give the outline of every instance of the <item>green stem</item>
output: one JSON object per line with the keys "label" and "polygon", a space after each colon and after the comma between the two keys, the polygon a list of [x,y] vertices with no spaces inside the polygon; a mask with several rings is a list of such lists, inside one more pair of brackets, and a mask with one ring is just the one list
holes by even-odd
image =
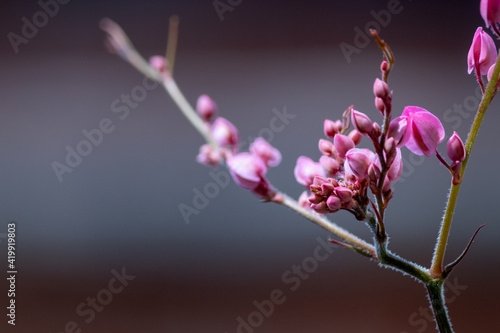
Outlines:
{"label": "green stem", "polygon": [[[454,185],[452,184],[444,217],[441,226],[430,270],[430,273],[433,278],[440,278],[443,270],[443,260],[448,239],[454,212],[461,183]],[[500,54],[497,59],[491,79],[488,84],[480,104],[474,120],[465,145],[466,155],[461,167],[459,179],[463,180],[463,175],[471,153],[473,146],[486,111],[493,97],[500,72]]]}
{"label": "green stem", "polygon": [[433,280],[426,284],[426,285],[431,305],[439,331],[441,333],[453,333],[446,306],[445,305],[445,301],[443,289],[443,284],[444,280]]}

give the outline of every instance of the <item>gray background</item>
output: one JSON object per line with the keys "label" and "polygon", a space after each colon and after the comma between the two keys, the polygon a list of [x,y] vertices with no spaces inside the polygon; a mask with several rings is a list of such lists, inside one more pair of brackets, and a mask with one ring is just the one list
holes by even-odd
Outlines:
{"label": "gray background", "polygon": [[[8,326],[3,312],[1,326],[13,332],[62,332],[67,322],[75,321],[84,332],[236,332],[239,316],[246,318],[256,309],[252,302],[267,299],[274,288],[284,291],[286,299],[254,332],[433,332],[433,324],[415,313],[428,304],[422,286],[396,272],[380,269],[376,264],[345,250],[337,249],[293,292],[281,275],[313,254],[320,238],[326,240],[329,234],[284,208],[260,201],[231,182],[187,225],[178,209],[180,203],[192,205],[193,189],[201,189],[212,180],[209,168],[196,164],[195,157],[202,141],[160,87],[154,90],[122,121],[110,110],[113,101],[142,83],[142,76],[116,56],[106,52],[98,21],[107,16],[121,24],[144,56],[164,53],[169,15],[178,14],[181,20],[175,78],[192,104],[201,93],[208,93],[218,104],[220,113],[239,127],[241,138],[253,137],[269,124],[275,108],[297,115],[282,132],[276,133],[272,142],[283,154],[282,164],[267,174],[274,185],[296,198],[304,190],[294,181],[293,170],[298,155],[319,158],[317,146],[324,118],[337,119],[351,103],[375,120],[381,119],[373,104],[372,83],[379,74],[380,52],[372,41],[347,63],[339,47],[340,42],[354,44],[354,26],[362,28],[373,19],[369,11],[387,9],[387,1],[330,2],[324,1],[243,1],[220,20],[211,1],[72,1],[59,7],[59,11],[16,55],[6,36],[9,32],[21,34],[22,17],[30,18],[42,8],[35,2],[4,1],[1,10],[0,103],[0,233],[5,233],[8,221],[17,221],[17,326]],[[389,83],[394,92],[394,112],[397,116],[406,105],[420,105],[442,118],[448,138],[454,129],[465,139],[474,111],[466,106],[462,115],[452,111],[454,104],[477,104],[475,77],[467,75],[466,56],[476,27],[484,24],[478,12],[479,1],[464,3],[403,0],[403,10],[381,29],[381,36],[392,45],[397,61]],[[450,312],[457,332],[490,332],[499,326],[500,301],[498,241],[500,230],[496,212],[498,207],[499,103],[495,99],[481,129],[460,195],[446,259],[455,259],[480,223],[490,223],[478,236],[470,253],[450,278],[466,290],[448,291]],[[425,266],[429,264],[449,184],[449,174],[435,159],[416,158],[405,166],[403,181],[398,183],[386,220],[393,250]],[[64,162],[67,144],[74,148],[84,137],[81,131],[96,128],[103,117],[111,119],[115,128],[72,173],[65,174],[61,184],[50,166],[53,161]],[[87,324],[74,309],[108,285],[113,271],[123,268],[136,278]],[[332,216],[337,223],[369,240],[368,229],[343,212]],[[6,271],[5,239],[0,238],[2,270]],[[5,310],[7,284],[1,279],[1,307]],[[404,160],[410,160],[410,154],[404,149]],[[438,148],[445,154],[445,143]]]}

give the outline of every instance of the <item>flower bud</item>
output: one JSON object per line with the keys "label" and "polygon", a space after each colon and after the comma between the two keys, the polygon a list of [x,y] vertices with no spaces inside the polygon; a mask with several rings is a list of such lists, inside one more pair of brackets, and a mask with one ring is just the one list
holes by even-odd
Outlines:
{"label": "flower bud", "polygon": [[370,134],[372,130],[372,123],[369,117],[363,113],[352,109],[351,114],[351,121],[353,124],[355,128],[360,134],[365,135]]}
{"label": "flower bud", "polygon": [[353,192],[349,189],[345,187],[335,187],[335,194],[339,197],[342,202],[342,203],[346,203],[352,200]]}
{"label": "flower bud", "polygon": [[236,183],[243,188],[253,190],[260,186],[264,185],[263,182],[267,182],[264,178],[267,171],[267,168],[262,159],[250,153],[245,152],[234,155],[227,160],[227,164],[231,174]]}
{"label": "flower bud", "polygon": [[267,141],[260,137],[259,137],[254,140],[254,142],[250,145],[249,149],[251,153],[261,158],[267,166],[272,166],[272,167],[276,166],[280,163],[282,158],[281,153],[277,149],[270,145]]}
{"label": "flower bud", "polygon": [[298,183],[304,186],[309,187],[313,182],[315,175],[324,175],[323,170],[320,164],[313,161],[309,158],[304,156],[300,156],[297,161],[296,165],[294,169],[294,175]]}
{"label": "flower bud", "polygon": [[303,191],[299,198],[298,199],[298,203],[300,206],[305,208],[308,209],[310,208],[310,203],[308,199],[309,195],[307,191]]}
{"label": "flower bud", "polygon": [[493,40],[490,36],[479,27],[476,31],[474,35],[472,43],[467,57],[468,69],[469,75],[473,69],[475,70],[477,75],[483,75],[487,74],[489,68],[495,63],[497,55],[497,51]]}
{"label": "flower bud", "polygon": [[324,132],[326,136],[332,138],[338,133],[338,129],[336,125],[332,120],[326,119],[325,118],[324,125]]}
{"label": "flower bud", "polygon": [[321,190],[322,194],[327,196],[333,193],[334,189],[334,187],[331,183],[327,182],[326,182],[321,185]]}
{"label": "flower bud", "polygon": [[454,162],[460,162],[464,160],[466,155],[465,147],[461,139],[455,131],[452,136],[449,139],[447,143],[447,154],[450,159]]}
{"label": "flower bud", "polygon": [[395,182],[401,176],[403,168],[401,149],[397,148],[396,149],[392,163],[391,163],[388,171],[386,181],[387,179],[391,182]]}
{"label": "flower bud", "polygon": [[327,200],[326,203],[327,206],[330,211],[334,212],[339,211],[342,205],[341,201],[338,197],[334,195],[330,195]]}
{"label": "flower bud", "polygon": [[386,162],[388,166],[390,166],[395,157],[396,153],[396,146],[395,141],[393,138],[389,138],[385,141],[384,146],[384,150],[386,158]]}
{"label": "flower bud", "polygon": [[346,136],[341,134],[337,134],[334,138],[334,146],[336,150],[339,157],[343,159],[348,151],[356,146],[355,145],[353,141],[353,140]]}
{"label": "flower bud", "polygon": [[317,213],[322,214],[326,214],[330,213],[330,211],[328,207],[326,202],[324,201],[321,202],[317,204],[311,204],[311,208],[315,210]]}
{"label": "flower bud", "polygon": [[215,115],[217,112],[217,107],[216,105],[211,98],[207,95],[202,95],[197,99],[196,111],[205,122],[209,122]]}
{"label": "flower bud", "polygon": [[347,153],[345,157],[345,161],[344,166],[346,172],[355,175],[359,179],[365,179],[368,174],[368,169],[374,157],[374,153],[367,149],[351,148]]}
{"label": "flower bud", "polygon": [[372,129],[371,136],[374,137],[379,137],[381,134],[381,129],[379,124],[375,122],[372,125]]}
{"label": "flower bud", "polygon": [[481,0],[480,5],[480,12],[483,19],[487,28],[491,26],[496,32],[496,23],[500,21],[500,4],[498,0]]}
{"label": "flower bud", "polygon": [[355,145],[357,145],[361,142],[362,138],[362,136],[357,130],[353,129],[348,135],[348,137],[352,139]]}
{"label": "flower bud", "polygon": [[318,144],[320,152],[325,156],[332,156],[335,148],[332,142],[328,140],[320,139]]}
{"label": "flower bud", "polygon": [[382,72],[384,72],[388,69],[388,65],[387,60],[386,62],[385,60],[381,62],[380,68]]}
{"label": "flower bud", "polygon": [[162,56],[157,55],[155,56],[150,57],[149,62],[150,66],[157,71],[163,77],[164,77],[168,75],[168,63],[166,59]]}
{"label": "flower bud", "polygon": [[390,92],[387,83],[377,78],[376,78],[374,83],[373,90],[375,96],[381,98],[381,99],[385,99],[389,96]]}
{"label": "flower bud", "polygon": [[223,157],[220,151],[211,144],[205,144],[200,147],[199,153],[196,158],[199,163],[202,164],[209,166],[214,166],[218,165],[222,162],[223,158]]}
{"label": "flower bud", "polygon": [[238,130],[231,122],[226,119],[222,117],[218,117],[212,125],[211,130],[212,135],[214,139],[219,145],[224,146],[237,146],[239,142]]}
{"label": "flower bud", "polygon": [[321,156],[319,160],[319,162],[325,174],[329,176],[333,176],[340,170],[340,166],[338,162],[334,159],[330,157],[325,156]]}
{"label": "flower bud", "polygon": [[383,116],[385,113],[385,105],[384,100],[378,97],[375,97],[375,99],[374,103],[376,107],[382,114]]}

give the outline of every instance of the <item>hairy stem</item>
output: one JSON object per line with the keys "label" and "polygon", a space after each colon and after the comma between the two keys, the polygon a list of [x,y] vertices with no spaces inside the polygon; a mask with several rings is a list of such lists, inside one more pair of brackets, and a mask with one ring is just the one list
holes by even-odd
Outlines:
{"label": "hairy stem", "polygon": [[[430,270],[430,273],[433,278],[440,278],[443,270],[443,260],[449,235],[454,212],[461,183],[457,184],[452,184],[451,187],[446,209],[442,222],[434,253]],[[495,67],[490,81],[489,82],[480,104],[467,139],[465,146],[466,152],[466,156],[462,164],[460,172],[460,178],[463,182],[463,177],[473,146],[486,111],[493,97],[500,72],[500,54],[496,61]]]}

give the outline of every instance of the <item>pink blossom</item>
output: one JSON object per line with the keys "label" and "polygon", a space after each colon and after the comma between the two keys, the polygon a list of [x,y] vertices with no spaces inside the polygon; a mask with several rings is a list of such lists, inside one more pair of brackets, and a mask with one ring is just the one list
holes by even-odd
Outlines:
{"label": "pink blossom", "polygon": [[150,66],[159,72],[162,77],[164,77],[169,74],[168,73],[168,63],[164,56],[156,55],[157,56],[152,56],[149,60]]}
{"label": "pink blossom", "polygon": [[319,175],[323,176],[324,174],[323,170],[320,164],[315,162],[311,159],[304,156],[300,156],[297,161],[296,165],[294,169],[294,175],[298,183],[307,187],[309,187],[313,182],[315,175]]}
{"label": "pink blossom", "polygon": [[265,187],[269,188],[269,185],[267,181],[264,177],[268,169],[262,159],[255,155],[247,152],[239,153],[229,158],[227,162],[231,175],[237,184],[245,189],[254,190]]}
{"label": "pink blossom", "polygon": [[461,139],[455,131],[452,136],[450,138],[447,143],[447,154],[450,159],[454,162],[460,162],[464,160],[466,155],[465,147],[464,144]]}
{"label": "pink blossom", "polygon": [[234,146],[238,145],[239,141],[238,131],[236,127],[232,123],[226,119],[222,117],[218,117],[212,125],[211,130],[212,135],[214,139],[219,145],[224,146]]}
{"label": "pink blossom", "polygon": [[207,95],[202,95],[197,99],[196,111],[205,122],[208,122],[214,117],[217,112],[217,106],[213,100]]}
{"label": "pink blossom", "polygon": [[375,154],[368,149],[353,148],[346,153],[344,167],[347,173],[351,174],[361,179],[365,179],[368,174],[368,169],[370,165],[375,159]]}
{"label": "pink blossom", "polygon": [[282,156],[278,149],[275,148],[265,140],[258,136],[250,146],[249,149],[251,153],[261,158],[267,166],[271,166],[273,167],[278,165],[281,161]]}
{"label": "pink blossom", "polygon": [[355,128],[360,134],[365,135],[370,134],[372,130],[372,123],[369,117],[365,114],[361,112],[352,109],[351,114],[351,120]]}
{"label": "pink blossom", "polygon": [[477,75],[483,75],[487,74],[488,70],[495,62],[497,55],[497,51],[493,39],[485,32],[484,32],[480,26],[476,31],[474,35],[472,43],[469,51],[467,59],[468,67],[468,73],[471,73],[473,69],[475,70]]}
{"label": "pink blossom", "polygon": [[395,182],[401,175],[403,167],[401,149],[397,148],[396,149],[396,154],[393,161],[392,162],[387,173],[387,178],[388,178],[390,182]]}
{"label": "pink blossom", "polygon": [[328,140],[320,139],[318,145],[320,151],[323,155],[328,156],[332,156],[334,152],[334,146],[332,142]]}
{"label": "pink blossom", "polygon": [[500,22],[500,1],[496,0],[481,0],[480,5],[480,11],[481,15],[485,22],[486,27],[492,26],[493,30],[498,31],[496,26],[496,22]]}
{"label": "pink blossom", "polygon": [[405,144],[408,149],[417,155],[424,155],[428,157],[433,153],[436,153],[437,146],[444,138],[445,134],[443,126],[437,117],[425,109],[415,106],[406,106],[402,114],[403,117],[407,117],[408,124],[407,125],[406,131],[410,131],[411,134],[409,139]]}
{"label": "pink blossom", "polygon": [[340,130],[340,129],[337,123],[331,120],[327,119],[325,119],[324,124],[324,132],[327,137],[333,138]]}

